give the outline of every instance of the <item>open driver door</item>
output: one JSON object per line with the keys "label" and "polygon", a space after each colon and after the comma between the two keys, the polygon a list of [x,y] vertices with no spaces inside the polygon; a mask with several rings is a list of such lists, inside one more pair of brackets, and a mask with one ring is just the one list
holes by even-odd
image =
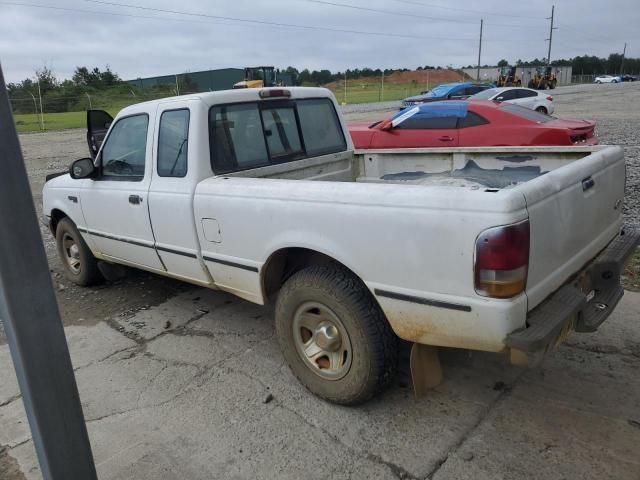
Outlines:
{"label": "open driver door", "polygon": [[113,117],[105,111],[101,110],[87,110],[87,140],[91,157],[94,160],[113,121]]}

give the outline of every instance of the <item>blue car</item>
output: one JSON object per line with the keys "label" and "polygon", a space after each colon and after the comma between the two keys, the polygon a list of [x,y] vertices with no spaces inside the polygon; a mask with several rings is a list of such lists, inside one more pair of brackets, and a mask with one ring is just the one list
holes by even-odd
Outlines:
{"label": "blue car", "polygon": [[454,99],[458,100],[467,98],[484,90],[494,87],[494,85],[488,84],[468,82],[457,82],[453,83],[442,84],[427,92],[415,96],[409,97],[403,100],[403,107],[411,106],[436,101]]}

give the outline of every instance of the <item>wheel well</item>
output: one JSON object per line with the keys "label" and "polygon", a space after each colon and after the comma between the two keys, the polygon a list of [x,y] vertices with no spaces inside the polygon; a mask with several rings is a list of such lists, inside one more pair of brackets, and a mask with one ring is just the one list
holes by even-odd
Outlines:
{"label": "wheel well", "polygon": [[264,295],[266,301],[273,299],[285,281],[297,272],[311,265],[320,265],[332,263],[338,264],[350,271],[344,264],[327,255],[314,250],[303,248],[296,248],[292,247],[279,250],[273,253],[267,261],[263,269],[262,284]]}
{"label": "wheel well", "polygon": [[56,233],[57,225],[59,221],[68,216],[65,213],[60,210],[56,209],[53,209],[51,213],[51,219],[49,224],[50,228],[51,231],[55,238]]}

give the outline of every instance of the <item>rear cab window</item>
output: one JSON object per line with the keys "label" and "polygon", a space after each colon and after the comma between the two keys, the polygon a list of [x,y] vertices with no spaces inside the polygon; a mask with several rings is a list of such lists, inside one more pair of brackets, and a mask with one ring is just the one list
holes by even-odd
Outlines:
{"label": "rear cab window", "polygon": [[281,100],[220,105],[212,106],[209,113],[210,151],[212,168],[216,174],[223,174],[345,151],[348,146],[333,102],[329,98]]}

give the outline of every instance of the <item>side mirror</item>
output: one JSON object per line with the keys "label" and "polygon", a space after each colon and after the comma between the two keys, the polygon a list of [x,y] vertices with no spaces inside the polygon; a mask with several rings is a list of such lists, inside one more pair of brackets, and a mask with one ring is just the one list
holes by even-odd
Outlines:
{"label": "side mirror", "polygon": [[97,170],[91,158],[83,158],[73,162],[70,167],[69,172],[72,179],[77,179],[92,178],[96,176]]}

